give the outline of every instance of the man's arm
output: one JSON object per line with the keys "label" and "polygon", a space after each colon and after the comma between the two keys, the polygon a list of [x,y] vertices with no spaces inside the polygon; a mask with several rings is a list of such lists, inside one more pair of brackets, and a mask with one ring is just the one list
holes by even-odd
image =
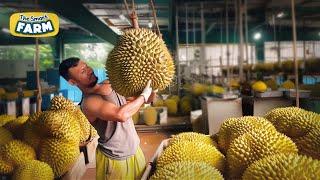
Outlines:
{"label": "man's arm", "polygon": [[[118,107],[112,103],[109,102],[104,100],[99,96],[98,95],[94,95],[89,98],[86,99],[84,103],[83,109],[86,113],[104,120],[108,120],[115,121],[124,122],[137,112],[141,106],[143,104],[149,100],[147,99],[151,96],[152,88],[150,87],[151,83],[151,79],[147,84],[140,96],[131,102],[128,103],[120,107]],[[89,120],[92,122],[95,120]]]}
{"label": "man's arm", "polygon": [[104,120],[116,121],[120,122],[124,122],[129,119],[132,115],[136,113],[143,104],[144,104],[145,100],[143,96],[140,96],[133,101],[124,105],[120,107],[118,107],[112,103],[109,102],[104,100],[99,96],[91,96],[90,98],[86,99],[83,106],[83,110],[88,113],[93,115],[98,118]]}

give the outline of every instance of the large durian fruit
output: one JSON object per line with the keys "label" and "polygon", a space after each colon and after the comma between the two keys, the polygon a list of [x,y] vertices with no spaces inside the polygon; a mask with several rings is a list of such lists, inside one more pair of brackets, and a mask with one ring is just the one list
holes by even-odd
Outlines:
{"label": "large durian fruit", "polygon": [[34,148],[37,153],[38,146],[44,138],[46,133],[47,133],[45,129],[41,127],[40,119],[42,112],[36,112],[29,116],[29,118],[25,124],[24,126],[23,135],[23,141]]}
{"label": "large durian fruit", "polygon": [[161,168],[168,164],[175,162],[187,161],[200,162],[204,162],[214,167],[223,172],[224,168],[225,158],[223,154],[217,150],[214,146],[199,142],[181,141],[183,142],[176,143],[171,145],[167,147],[158,159],[157,164],[157,168]]}
{"label": "large durian fruit", "polygon": [[53,180],[54,178],[53,170],[52,169],[47,163],[36,160],[31,160],[17,167],[17,168],[14,172],[12,178],[14,180]]}
{"label": "large durian fruit", "polygon": [[288,136],[292,138],[296,138],[301,137],[305,135],[316,125],[315,122],[320,122],[320,115],[316,113],[299,108],[295,107],[286,107],[284,108],[276,108],[268,112],[265,116],[265,118],[269,120],[276,128],[279,132],[283,133]]}
{"label": "large durian fruit", "polygon": [[80,143],[83,143],[89,140],[97,135],[97,133],[94,127],[90,124],[88,120],[82,112],[80,108],[76,107],[73,103],[73,102],[67,99],[62,96],[55,96],[51,101],[50,111],[51,110],[67,110],[71,112],[72,112],[72,114],[78,122],[80,127],[80,134],[79,139],[80,137]]}
{"label": "large durian fruit", "polygon": [[1,156],[2,156],[4,161],[8,162],[10,164],[15,166],[20,165],[30,160],[32,160],[36,159],[36,154],[33,148],[25,143],[19,140],[13,140],[1,147]]}
{"label": "large durian fruit", "polygon": [[220,150],[224,153],[226,153],[229,148],[229,147],[233,140],[242,135],[246,133],[254,130],[263,129],[272,131],[276,131],[275,127],[267,120],[264,118],[260,117],[248,116],[243,116],[245,117],[234,118],[230,118],[223,122],[220,128],[218,138],[218,143]]}
{"label": "large durian fruit", "polygon": [[61,176],[68,171],[72,164],[76,161],[80,154],[79,146],[79,142],[75,141],[68,141],[55,138],[50,138],[52,139],[47,139],[42,142],[39,147],[39,160],[45,162],[50,165],[53,170],[54,173],[56,178]]}
{"label": "large durian fruit", "polygon": [[285,179],[285,180],[312,179],[320,179],[320,160],[315,160],[309,157],[295,154],[276,154],[278,155],[269,156],[255,162],[248,167],[244,173],[243,180],[251,180],[272,179],[276,179],[280,180]]}
{"label": "large durian fruit", "polygon": [[195,132],[184,132],[173,136],[170,140],[170,144],[173,144],[178,143],[183,141],[198,142],[199,142],[210,145],[217,147],[217,145],[216,143],[210,136],[203,134]]}
{"label": "large durian fruit", "polygon": [[223,180],[223,177],[219,171],[215,168],[207,164],[208,163],[200,162],[183,161],[181,162],[175,162],[168,164],[163,167],[156,170],[155,175],[151,176],[150,180],[164,180],[162,179],[171,180],[184,179],[188,180],[190,179],[198,180],[196,179],[203,180]]}
{"label": "large durian fruit", "polygon": [[174,75],[174,64],[171,56],[163,40],[150,30],[141,28],[142,29],[130,29],[124,32],[124,33],[120,38],[117,44],[107,57],[106,68],[108,73],[109,79],[113,89],[120,94],[127,97],[139,95],[147,84],[148,80],[152,80],[151,87],[155,89],[163,90],[170,84]]}
{"label": "large durian fruit", "polygon": [[292,140],[286,136],[276,131],[259,129],[261,130],[253,131],[246,133],[239,137],[234,140],[231,144],[227,152],[228,175],[232,178],[240,178],[247,167],[255,161],[271,155],[274,155],[280,153],[298,153],[298,149]]}
{"label": "large durian fruit", "polygon": [[52,111],[46,111],[42,113],[40,118],[41,120],[41,125],[46,132],[48,137],[52,137],[61,139],[70,140],[75,140],[79,142],[80,142],[79,135],[80,137],[80,127],[77,121],[70,111],[66,110],[56,110]]}

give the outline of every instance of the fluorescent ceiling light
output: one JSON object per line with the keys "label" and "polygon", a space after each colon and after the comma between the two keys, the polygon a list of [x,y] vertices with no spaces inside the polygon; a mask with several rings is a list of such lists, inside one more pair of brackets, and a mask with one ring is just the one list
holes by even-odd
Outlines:
{"label": "fluorescent ceiling light", "polygon": [[280,12],[277,14],[277,18],[280,18],[284,17],[285,13],[281,11],[282,12]]}
{"label": "fluorescent ceiling light", "polygon": [[262,36],[260,32],[258,32],[254,34],[254,39],[257,40],[261,39],[261,35]]}

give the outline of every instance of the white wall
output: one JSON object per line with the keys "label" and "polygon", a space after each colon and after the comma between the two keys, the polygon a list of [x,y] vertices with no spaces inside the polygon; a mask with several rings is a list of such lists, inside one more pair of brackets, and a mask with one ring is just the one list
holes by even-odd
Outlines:
{"label": "white wall", "polygon": [[[206,56],[205,61],[207,68],[208,75],[217,75],[221,72],[220,65],[220,56],[222,56],[222,66],[226,66],[227,64],[227,45],[225,44],[206,44],[205,47],[205,54]],[[195,53],[196,51],[200,51],[200,46],[201,45],[198,44],[194,45],[190,45],[187,47],[184,45],[180,45],[179,50],[179,58],[180,64],[186,64],[192,67],[191,69],[191,73],[199,74],[199,63],[199,58],[195,57]],[[238,44],[229,44],[230,60],[230,65],[238,65],[238,55],[239,57],[238,48]],[[256,60],[255,56],[255,47],[253,46],[248,46],[248,60],[250,64],[254,64]],[[244,58],[246,61],[246,53],[245,51],[244,53]]]}
{"label": "white wall", "polygon": [[[264,45],[265,51],[265,58],[266,62],[276,62],[278,58],[277,57],[277,51],[276,49],[278,45],[274,42],[265,42],[265,47]],[[280,43],[280,51],[281,61],[286,60],[292,60],[293,58],[293,52],[292,48],[293,46],[291,41],[283,41],[281,42]],[[306,58],[319,57],[320,57],[320,41],[306,41]],[[297,58],[299,59],[303,59],[303,41],[297,41]]]}

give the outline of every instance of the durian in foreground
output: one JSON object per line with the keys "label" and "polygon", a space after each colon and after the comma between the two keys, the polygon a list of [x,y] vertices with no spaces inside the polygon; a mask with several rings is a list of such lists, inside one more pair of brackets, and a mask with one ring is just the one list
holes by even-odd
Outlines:
{"label": "durian in foreground", "polygon": [[164,180],[162,179],[171,180],[175,180],[180,179],[189,180],[194,179],[194,180],[198,179],[205,180],[223,180],[223,177],[219,171],[215,168],[207,164],[208,163],[200,162],[183,161],[181,162],[175,162],[166,165],[162,168],[157,169],[155,173],[150,179],[151,180]]}
{"label": "durian in foreground", "polygon": [[182,141],[198,142],[210,145],[217,147],[217,145],[210,136],[203,134],[195,132],[184,132],[173,136],[170,140],[170,144],[173,144],[178,143]]}
{"label": "durian in foreground", "polygon": [[151,87],[155,89],[163,90],[170,84],[173,78],[175,70],[173,60],[163,40],[150,30],[141,28],[142,29],[130,29],[124,32],[124,33],[120,38],[117,44],[107,57],[106,67],[111,85],[114,90],[120,94],[126,97],[136,96],[140,94],[146,85],[148,80],[152,80]]}
{"label": "durian in foreground", "polygon": [[288,180],[307,179],[319,179],[320,175],[320,160],[315,160],[309,157],[295,154],[276,154],[278,155],[269,156],[265,158],[259,160],[250,165],[245,171],[243,176],[243,180],[250,180],[273,179],[277,179],[279,180],[284,179]]}
{"label": "durian in foreground", "polygon": [[50,107],[49,110],[59,110],[64,109],[72,111],[74,111],[76,107],[73,103],[73,102],[68,99],[64,98],[66,97],[60,96],[55,96],[51,99],[50,103]]}
{"label": "durian in foreground", "polygon": [[298,153],[298,149],[292,140],[286,136],[276,131],[274,131],[259,129],[261,130],[253,131],[246,133],[239,137],[234,140],[231,144],[227,152],[228,175],[232,178],[240,178],[247,167],[255,161],[271,155],[274,155],[280,153]]}
{"label": "durian in foreground", "polygon": [[14,172],[12,179],[15,180],[53,180],[54,178],[54,174],[52,168],[46,163],[36,160],[32,160],[27,162],[22,165],[18,166],[16,170]]}
{"label": "durian in foreground", "polygon": [[276,108],[268,112],[265,116],[265,118],[269,120],[276,128],[279,132],[283,133],[288,136],[292,138],[297,138],[305,135],[316,125],[315,122],[320,122],[320,115],[316,113],[299,108],[295,107],[286,107],[282,108]]}
{"label": "durian in foreground", "polygon": [[54,174],[56,178],[61,176],[68,171],[70,167],[77,159],[80,153],[79,148],[79,142],[69,141],[52,138],[53,139],[49,139],[43,140],[39,148],[39,160],[45,162],[50,165],[53,170]]}
{"label": "durian in foreground", "polygon": [[72,112],[72,114],[78,122],[80,126],[80,134],[79,139],[80,137],[80,143],[83,143],[89,140],[91,140],[89,139],[95,136],[93,135],[98,133],[94,132],[94,134],[92,134],[91,130],[95,131],[94,127],[90,124],[88,120],[82,112],[81,109],[75,106],[72,101],[69,100],[62,96],[55,96],[51,101],[50,110],[67,110],[71,112]]}
{"label": "durian in foreground", "polygon": [[80,138],[80,126],[72,111],[70,111],[62,109],[63,110],[60,110],[46,111],[42,113],[40,118],[42,127],[46,130],[48,138],[49,137],[60,138],[62,139],[76,141],[80,141],[79,136]]}
{"label": "durian in foreground", "polygon": [[245,117],[234,118],[230,118],[223,122],[220,128],[218,138],[218,143],[220,150],[224,153],[226,153],[229,148],[229,147],[233,140],[240,136],[253,130],[261,129],[262,128],[266,130],[275,131],[276,131],[275,127],[267,120],[265,118],[252,116],[243,116]]}
{"label": "durian in foreground", "polygon": [[223,154],[218,151],[214,146],[198,142],[183,141],[183,142],[176,143],[171,145],[166,148],[162,154],[158,159],[157,164],[157,168],[161,168],[168,164],[175,162],[187,161],[200,162],[204,162],[216,168],[221,171],[225,170],[224,169],[225,158]]}
{"label": "durian in foreground", "polygon": [[[304,136],[293,140],[296,144],[299,150],[299,153],[305,155],[312,157],[315,159],[319,159],[320,161],[320,127],[318,126],[316,127],[315,127],[309,132]],[[320,122],[320,121],[318,122],[319,124]]]}
{"label": "durian in foreground", "polygon": [[1,155],[3,158],[3,160],[15,166],[20,165],[30,160],[34,160],[36,158],[36,154],[33,148],[30,146],[19,140],[13,140],[1,147]]}

